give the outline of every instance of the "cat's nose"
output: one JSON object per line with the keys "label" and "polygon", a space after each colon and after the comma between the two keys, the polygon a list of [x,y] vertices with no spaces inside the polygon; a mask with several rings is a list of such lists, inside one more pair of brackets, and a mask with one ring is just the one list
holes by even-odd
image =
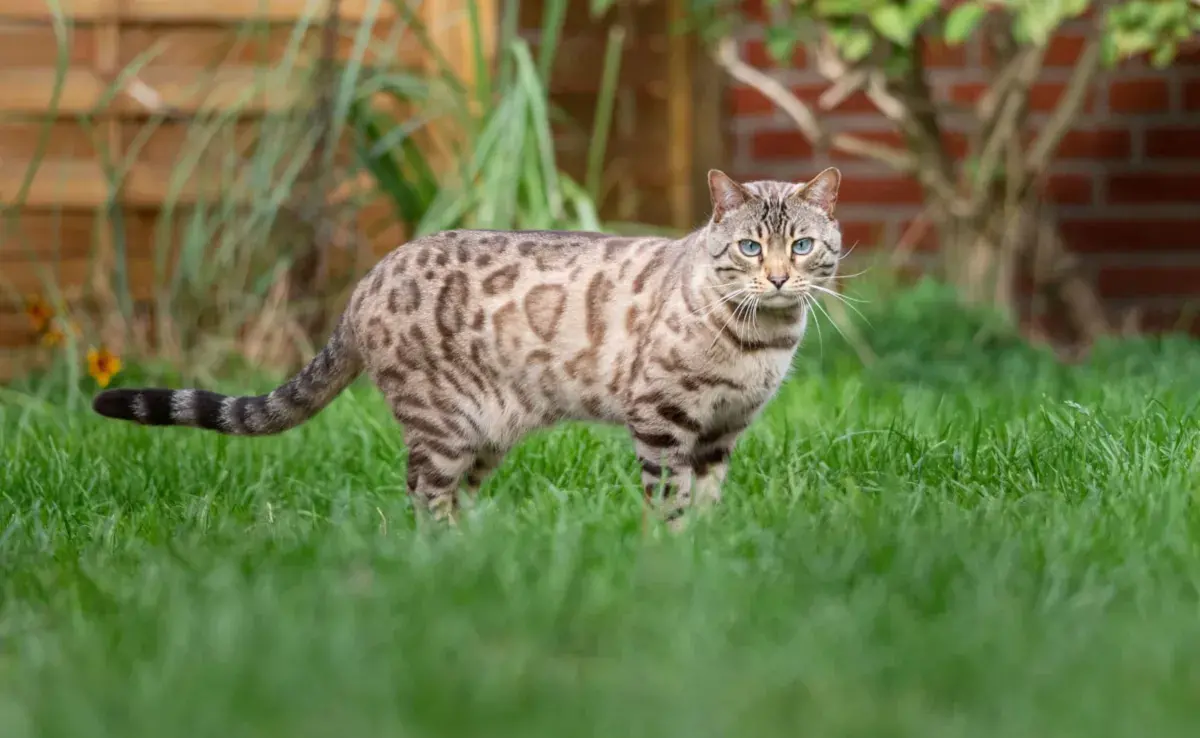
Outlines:
{"label": "cat's nose", "polygon": [[784,285],[788,280],[788,276],[776,276],[772,275],[767,277],[768,281],[772,283],[777,289],[782,289]]}

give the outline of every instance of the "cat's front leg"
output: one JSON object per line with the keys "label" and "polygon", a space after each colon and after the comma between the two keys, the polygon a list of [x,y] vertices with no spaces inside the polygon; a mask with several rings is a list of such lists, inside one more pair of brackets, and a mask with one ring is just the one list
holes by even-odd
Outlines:
{"label": "cat's front leg", "polygon": [[724,430],[700,434],[690,456],[689,461],[695,477],[694,492],[697,506],[704,508],[712,507],[721,501],[722,489],[728,468],[729,459],[741,430]]}
{"label": "cat's front leg", "polygon": [[634,428],[633,432],[638,457],[641,468],[641,479],[646,507],[655,511],[673,529],[678,529],[682,524],[684,515],[691,506],[693,487],[695,479],[688,450],[690,446],[689,439],[680,439],[672,434]]}

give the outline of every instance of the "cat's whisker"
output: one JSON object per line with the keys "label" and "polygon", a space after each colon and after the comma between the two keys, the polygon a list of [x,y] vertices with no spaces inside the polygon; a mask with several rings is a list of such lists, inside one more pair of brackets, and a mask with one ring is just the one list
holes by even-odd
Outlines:
{"label": "cat's whisker", "polygon": [[813,284],[814,285],[809,285],[811,288],[845,302],[852,303],[866,304],[869,301],[859,298],[852,297],[828,288]]}
{"label": "cat's whisker", "polygon": [[813,302],[814,306],[824,314],[834,328],[847,343],[853,345],[853,342],[847,337],[838,324],[833,318],[825,307],[818,302]]}
{"label": "cat's whisker", "polygon": [[[760,299],[758,294],[752,293],[746,302],[744,312],[739,316],[738,321],[735,325],[735,328],[742,329],[743,335],[753,330],[755,323],[756,325],[757,310]],[[757,337],[756,331],[753,336]]]}
{"label": "cat's whisker", "polygon": [[[831,296],[839,300],[847,307],[854,312],[865,322],[869,324],[871,323],[865,314],[845,296],[833,291],[818,287],[817,289],[823,293]],[[857,300],[855,301],[864,303],[867,301]]]}
{"label": "cat's whisker", "polygon": [[851,274],[838,274],[831,277],[828,279],[837,280],[845,280],[861,276],[868,273],[872,270],[869,266],[868,268]]}
{"label": "cat's whisker", "polygon": [[[816,316],[812,315],[812,321],[816,328],[818,335],[819,348],[823,357],[823,335],[820,323]],[[809,294],[804,294],[802,297],[811,314],[813,311],[813,299]]]}
{"label": "cat's whisker", "polygon": [[701,317],[705,317],[717,308],[738,297],[748,292],[748,288],[743,288],[718,298],[717,300],[694,311],[689,315],[697,315]]}
{"label": "cat's whisker", "polygon": [[753,308],[748,317],[748,327],[752,332],[752,334],[756,340],[761,340],[760,326],[758,320],[759,314],[759,310],[762,300],[761,294],[755,300]]}
{"label": "cat's whisker", "polygon": [[730,316],[723,325],[720,331],[718,331],[711,344],[706,350],[706,354],[712,351],[716,344],[731,322],[736,318],[738,314],[746,305],[748,301],[743,301],[732,311]]}

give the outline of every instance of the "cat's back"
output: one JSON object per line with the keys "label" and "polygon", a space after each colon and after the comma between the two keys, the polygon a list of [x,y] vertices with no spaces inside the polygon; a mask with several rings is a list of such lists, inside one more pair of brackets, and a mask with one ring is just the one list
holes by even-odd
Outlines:
{"label": "cat's back", "polygon": [[498,350],[534,347],[537,343],[571,348],[592,334],[592,341],[617,338],[631,306],[652,301],[656,282],[672,262],[674,240],[656,237],[632,237],[584,231],[521,231],[451,230],[417,238],[388,253],[362,280],[351,300],[350,317],[366,336],[385,329],[457,343],[476,337]]}
{"label": "cat's back", "polygon": [[499,308],[511,300],[526,300],[532,290],[534,303],[562,301],[564,309],[570,309],[574,292],[583,299],[590,283],[625,284],[641,293],[656,270],[667,263],[672,240],[658,237],[630,237],[596,232],[532,230],[523,231],[451,230],[418,238],[394,250],[363,280],[366,294],[396,292],[393,302],[400,312],[414,314],[453,310],[454,304],[470,302],[485,310]]}

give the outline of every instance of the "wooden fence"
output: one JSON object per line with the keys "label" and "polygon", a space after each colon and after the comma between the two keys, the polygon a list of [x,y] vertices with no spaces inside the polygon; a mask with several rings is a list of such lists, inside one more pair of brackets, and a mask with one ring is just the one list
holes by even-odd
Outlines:
{"label": "wooden fence", "polygon": [[[687,0],[618,0],[604,17],[596,19],[589,14],[587,2],[572,0],[565,19],[560,47],[550,81],[550,99],[575,125],[558,136],[559,164],[572,175],[582,179],[590,125],[594,117],[606,41],[613,27],[625,33],[614,117],[606,159],[607,178],[611,184],[601,204],[601,213],[608,218],[689,229],[706,216],[709,203],[705,175],[708,168],[724,166],[726,135],[723,114],[724,77],[699,46],[694,36],[674,30],[686,14]],[[545,0],[524,0],[520,7],[520,25],[535,40],[543,18]]]}
{"label": "wooden fence", "polygon": [[[111,281],[114,254],[113,219],[120,218],[130,289],[135,300],[148,299],[154,290],[156,230],[165,201],[186,205],[205,194],[205,176],[179,176],[193,116],[223,109],[237,110],[237,131],[252,134],[261,116],[302,102],[304,86],[272,74],[302,18],[314,23],[307,34],[315,40],[330,0],[61,0],[62,22],[55,24],[48,0],[4,0],[0,5],[0,198],[13,216],[0,225],[0,382],[45,358],[20,301],[52,284],[67,297],[101,293]],[[561,129],[557,144],[563,168],[581,180],[608,30],[620,25],[626,40],[607,164],[609,187],[600,209],[605,217],[691,228],[707,206],[703,172],[721,160],[720,80],[689,37],[668,33],[668,26],[682,15],[684,0],[621,0],[603,20],[590,17],[585,3],[571,2],[551,83],[551,100],[575,123]],[[470,82],[470,28],[466,6],[473,2],[486,31],[493,32],[500,15],[495,0],[423,0],[412,5],[448,63]],[[378,7],[383,29],[398,20],[389,1],[340,0],[342,22],[359,23],[371,7]],[[208,142],[199,156],[217,169],[245,147],[245,135]],[[536,47],[544,10],[542,0],[523,0],[518,22]],[[399,62],[414,66],[429,64],[416,43],[400,47]],[[377,236],[382,250],[393,247],[400,237],[394,229]],[[338,51],[348,52],[352,33],[341,33]],[[146,124],[165,108],[174,118]],[[255,33],[237,32],[256,23]],[[119,162],[118,178],[108,168]]]}

